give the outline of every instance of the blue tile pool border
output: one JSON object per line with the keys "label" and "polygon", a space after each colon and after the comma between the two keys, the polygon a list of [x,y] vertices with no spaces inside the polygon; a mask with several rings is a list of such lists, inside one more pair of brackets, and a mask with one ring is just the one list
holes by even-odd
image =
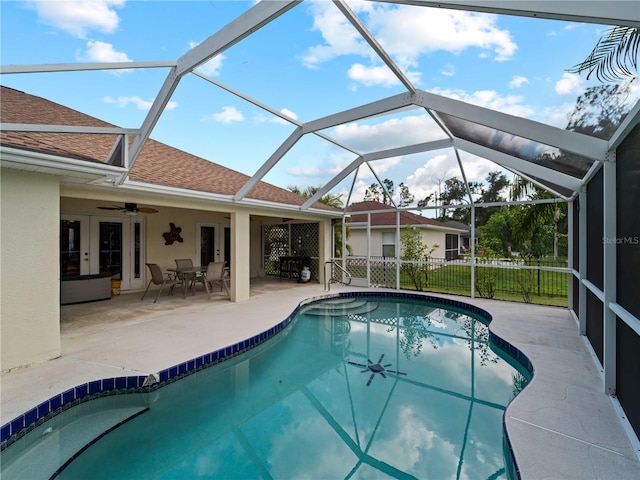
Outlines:
{"label": "blue tile pool border", "polygon": [[[324,295],[310,298],[301,302],[287,318],[276,325],[247,339],[173,366],[148,376],[116,377],[90,381],[69,389],[54,396],[0,427],[0,452],[40,425],[72,407],[88,401],[107,396],[137,393],[149,393],[188,375],[230,359],[260,345],[289,326],[302,307],[317,302],[333,298],[348,298],[352,297],[371,298],[388,298],[417,300],[452,309],[473,317],[489,325],[493,317],[488,312],[476,306],[456,300],[415,293],[393,291],[385,292],[354,291]],[[489,334],[490,342],[504,355],[531,376],[533,376],[533,364],[519,349],[495,334],[490,329]],[[503,416],[503,427],[507,467],[511,478],[521,479]]]}

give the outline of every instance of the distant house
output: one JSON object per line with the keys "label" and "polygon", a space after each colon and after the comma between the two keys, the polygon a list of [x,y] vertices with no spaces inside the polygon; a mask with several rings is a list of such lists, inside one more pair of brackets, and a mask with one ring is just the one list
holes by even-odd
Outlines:
{"label": "distant house", "polygon": [[[464,230],[464,233],[460,233],[460,249],[461,253],[470,251],[471,239],[471,230],[470,226],[461,222],[453,221],[448,221],[444,223],[448,226]],[[479,242],[480,233],[478,228],[476,228],[474,234],[474,240],[473,244],[477,245]]]}
{"label": "distant house", "polygon": [[[396,225],[400,225],[400,232],[408,226],[419,228],[422,235],[422,242],[431,247],[437,246],[432,255],[433,258],[444,258],[448,260],[459,258],[460,236],[465,233],[465,229],[459,226],[454,226],[407,211],[399,211],[397,216],[395,209],[388,205],[374,201],[365,201],[350,205],[348,210],[350,214],[349,221],[350,236],[347,243],[352,247],[354,256],[393,257],[401,254],[396,243]],[[367,246],[367,230],[370,230],[370,242]]]}

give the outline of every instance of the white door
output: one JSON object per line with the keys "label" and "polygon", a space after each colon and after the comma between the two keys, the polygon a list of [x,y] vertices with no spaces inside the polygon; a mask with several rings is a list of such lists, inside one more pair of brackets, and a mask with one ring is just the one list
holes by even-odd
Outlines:
{"label": "white door", "polygon": [[114,279],[122,280],[121,289],[125,290],[143,288],[143,230],[142,217],[85,215],[77,215],[61,214],[60,255],[61,275],[109,273]]}
{"label": "white door", "polygon": [[211,223],[199,222],[196,226],[196,235],[195,256],[196,262],[202,265],[206,265],[211,262],[218,261],[225,261],[227,267],[230,267],[230,225],[223,223]]}
{"label": "white door", "polygon": [[89,237],[90,233],[89,228],[90,223],[88,215],[73,215],[61,214],[60,227],[60,276],[85,275],[90,274],[90,244]]}

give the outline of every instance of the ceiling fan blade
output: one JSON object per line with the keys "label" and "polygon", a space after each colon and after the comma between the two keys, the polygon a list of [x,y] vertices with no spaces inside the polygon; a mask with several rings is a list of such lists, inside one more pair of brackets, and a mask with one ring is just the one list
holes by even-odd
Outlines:
{"label": "ceiling fan blade", "polygon": [[117,206],[111,207],[100,207],[99,205],[98,209],[107,210],[124,210],[124,208],[122,207],[115,207]]}
{"label": "ceiling fan blade", "polygon": [[140,207],[136,209],[137,212],[144,213],[156,213],[159,211],[155,209],[148,207]]}

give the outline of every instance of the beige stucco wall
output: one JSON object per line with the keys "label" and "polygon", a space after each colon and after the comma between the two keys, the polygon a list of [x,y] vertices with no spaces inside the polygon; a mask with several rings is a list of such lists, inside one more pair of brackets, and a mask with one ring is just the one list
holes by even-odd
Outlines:
{"label": "beige stucco wall", "polygon": [[2,169],[0,186],[1,212],[0,257],[0,329],[1,343],[0,369],[6,370],[47,360],[59,356],[61,352],[59,302],[59,186],[57,178],[49,175]]}
{"label": "beige stucco wall", "polygon": [[[196,265],[200,264],[200,259],[196,252],[197,223],[229,223],[229,219],[224,217],[224,213],[180,209],[168,207],[158,207],[159,212],[145,215],[146,243],[146,250],[145,255],[146,263],[158,263],[163,269],[175,267],[175,258],[191,258]],[[165,245],[163,234],[170,231],[170,222],[181,229],[180,235],[184,242],[175,242],[170,245]]]}
{"label": "beige stucco wall", "polygon": [[[422,229],[422,242],[427,245],[430,249],[436,245],[438,246],[431,255],[434,258],[445,258],[445,246],[446,232],[432,229]],[[352,228],[348,243],[353,249],[353,256],[366,256],[367,252],[366,229]],[[382,256],[382,251],[383,233],[393,233],[395,237],[395,228],[371,228],[370,251],[370,256]]]}

